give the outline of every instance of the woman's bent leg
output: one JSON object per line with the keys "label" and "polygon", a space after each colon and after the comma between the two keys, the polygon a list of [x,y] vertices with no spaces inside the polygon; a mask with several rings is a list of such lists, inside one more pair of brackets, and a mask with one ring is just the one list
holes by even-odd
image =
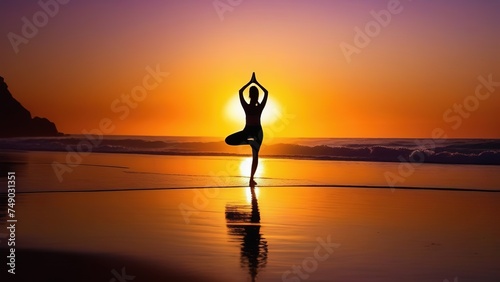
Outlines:
{"label": "woman's bent leg", "polygon": [[244,131],[240,131],[238,132],[237,132],[228,136],[225,140],[226,144],[234,146],[239,145],[243,145],[248,144],[247,135]]}

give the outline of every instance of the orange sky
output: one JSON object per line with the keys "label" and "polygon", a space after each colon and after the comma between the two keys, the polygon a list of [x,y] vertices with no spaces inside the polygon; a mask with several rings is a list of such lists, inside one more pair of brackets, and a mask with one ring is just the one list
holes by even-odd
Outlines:
{"label": "orange sky", "polygon": [[[221,14],[216,11],[211,1],[130,1],[91,3],[70,3],[58,6],[58,10],[27,42],[17,46],[17,53],[7,35],[0,42],[0,75],[4,77],[13,95],[35,115],[46,117],[54,121],[61,132],[75,134],[98,128],[102,118],[109,118],[115,127],[110,134],[141,135],[225,136],[243,127],[244,121],[226,107],[255,70],[259,80],[269,91],[276,108],[268,107],[266,132],[277,137],[430,137],[434,128],[442,128],[449,137],[500,138],[500,86],[495,86],[492,93],[485,87],[481,88],[482,99],[474,97],[479,75],[500,82],[500,22],[495,11],[500,9],[498,1],[457,1],[446,4],[433,1],[400,1],[388,24],[380,29],[360,51],[347,59],[340,46],[344,43],[355,46],[356,27],[363,28],[374,19],[371,11],[387,10],[389,1],[244,1]],[[22,37],[23,17],[32,20],[35,13],[43,11],[37,2],[29,3],[1,3],[1,34],[14,33]],[[135,87],[143,85],[143,79],[148,75],[147,66],[169,74],[150,90],[126,115],[116,107],[127,105],[121,102],[112,107],[113,101],[131,93]],[[453,106],[470,103],[461,115]],[[275,118],[278,110],[284,118]]]}

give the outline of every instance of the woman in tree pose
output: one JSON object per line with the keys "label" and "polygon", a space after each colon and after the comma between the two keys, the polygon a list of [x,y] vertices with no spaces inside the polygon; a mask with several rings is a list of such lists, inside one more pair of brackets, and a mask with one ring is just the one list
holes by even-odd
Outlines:
{"label": "woman in tree pose", "polygon": [[[252,149],[252,157],[253,155],[251,170],[251,174],[249,184],[250,186],[254,186],[257,184],[254,180],[254,175],[258,165],[258,155],[263,139],[263,131],[260,120],[264,108],[267,102],[268,92],[256,79],[254,72],[250,81],[239,90],[239,94],[240,102],[246,114],[246,124],[243,130],[230,135],[225,140],[226,144],[234,146],[239,145],[250,145]],[[246,102],[243,96],[243,93],[248,86],[253,83],[254,83],[261,88],[264,93],[264,96],[260,104],[259,101],[259,89],[255,86],[250,87],[249,92],[250,103]]]}

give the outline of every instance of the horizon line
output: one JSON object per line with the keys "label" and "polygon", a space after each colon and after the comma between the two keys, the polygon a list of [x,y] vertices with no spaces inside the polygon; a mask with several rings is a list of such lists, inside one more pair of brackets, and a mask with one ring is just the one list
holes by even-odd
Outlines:
{"label": "horizon line", "polygon": [[[457,140],[462,140],[466,139],[471,140],[500,140],[500,136],[498,137],[453,137],[443,138],[421,137],[330,137],[325,136],[323,137],[318,137],[304,136],[300,137],[288,136],[284,136],[282,137],[275,137],[272,139],[406,139],[410,140],[415,139]],[[102,137],[164,137],[187,138],[225,138],[225,136],[212,136],[190,135],[153,135],[131,134],[103,134]],[[24,136],[10,137],[0,138],[0,139],[15,138],[55,138],[77,136],[85,136],[85,134],[79,133],[64,133],[59,136]],[[95,136],[99,134],[90,134],[88,135]]]}

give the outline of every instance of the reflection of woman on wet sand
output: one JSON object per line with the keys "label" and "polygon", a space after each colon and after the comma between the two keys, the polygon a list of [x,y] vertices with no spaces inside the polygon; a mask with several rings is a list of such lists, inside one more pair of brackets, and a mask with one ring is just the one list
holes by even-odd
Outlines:
{"label": "reflection of woman on wet sand", "polygon": [[[227,137],[224,141],[229,145],[250,145],[252,149],[252,160],[251,175],[249,183],[250,186],[254,186],[257,184],[254,180],[254,175],[258,165],[258,155],[263,139],[263,132],[260,120],[262,112],[267,102],[268,92],[256,79],[254,72],[250,81],[239,90],[239,94],[240,102],[246,114],[246,124],[244,129]],[[264,93],[264,97],[260,103],[258,102],[259,94],[259,89],[255,86],[250,87],[249,94],[250,102],[246,103],[243,94],[244,90],[252,83],[254,83],[261,88]]]}
{"label": "reflection of woman on wet sand", "polygon": [[261,235],[260,214],[257,199],[254,188],[250,187],[252,197],[251,206],[247,205],[227,204],[225,214],[229,235],[231,235],[235,241],[240,243],[240,262],[242,267],[247,267],[252,281],[256,281],[259,271],[266,266],[268,258],[268,245],[262,233]]}

